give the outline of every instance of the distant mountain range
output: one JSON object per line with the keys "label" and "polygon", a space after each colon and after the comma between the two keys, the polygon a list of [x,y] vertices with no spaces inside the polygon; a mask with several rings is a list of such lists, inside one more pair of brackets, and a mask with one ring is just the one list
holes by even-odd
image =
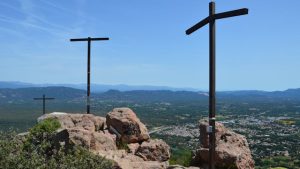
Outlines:
{"label": "distant mountain range", "polygon": [[[208,92],[181,91],[161,90],[139,90],[127,91],[110,90],[100,93],[92,93],[92,98],[104,100],[121,101],[144,102],[151,102],[155,101],[164,102],[182,102],[199,101],[203,101],[207,102],[208,96]],[[21,101],[32,100],[33,97],[41,97],[43,93],[50,97],[54,97],[58,100],[85,100],[86,95],[86,91],[84,90],[67,87],[50,86],[52,87],[38,87],[16,88],[0,88],[0,103],[2,100],[2,103],[10,101]],[[272,92],[249,90],[251,91],[235,91],[217,92],[217,96],[218,100],[243,102],[254,101],[264,102],[265,101],[274,101],[278,102],[283,101],[300,101],[300,89],[288,89],[290,90]]]}
{"label": "distant mountain range", "polygon": [[[191,88],[177,88],[165,86],[161,86],[141,85],[127,85],[123,84],[115,85],[95,84],[91,84],[91,91],[96,92],[105,92],[109,90],[127,91],[138,90],[151,90],[149,91],[157,90],[161,90],[180,91],[197,91],[197,89]],[[86,90],[86,84],[40,84],[28,83],[13,81],[0,81],[0,89],[6,88],[11,89],[25,88],[32,87],[51,87],[55,86],[68,87],[77,89]]]}

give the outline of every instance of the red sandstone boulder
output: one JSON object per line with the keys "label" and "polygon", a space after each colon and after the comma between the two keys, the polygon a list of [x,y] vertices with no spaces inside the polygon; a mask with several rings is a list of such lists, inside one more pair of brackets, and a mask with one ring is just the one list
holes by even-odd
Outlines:
{"label": "red sandstone boulder", "polygon": [[46,114],[38,118],[38,122],[48,118],[52,118],[56,119],[60,122],[62,130],[63,129],[76,128],[91,131],[96,131],[103,130],[105,125],[105,118],[93,115],[94,114],[75,114],[67,113],[53,112],[55,113]]}
{"label": "red sandstone boulder", "polygon": [[94,132],[82,129],[74,128],[72,129],[62,129],[61,131],[57,132],[55,136],[54,137],[56,141],[62,143],[67,146],[74,146],[74,145],[83,147],[91,151],[96,151],[94,152],[103,151],[110,151],[117,150],[117,148],[114,140],[108,136],[103,133],[98,132]]}
{"label": "red sandstone boulder", "polygon": [[146,161],[157,161],[161,162],[168,161],[170,157],[170,148],[164,141],[159,139],[154,139],[156,140],[152,140],[145,142],[144,141],[136,151],[135,154],[136,155],[142,158]]}
{"label": "red sandstone boulder", "polygon": [[130,143],[132,144],[128,144],[129,153],[135,154],[140,146],[140,144],[138,143]]}
{"label": "red sandstone boulder", "polygon": [[115,109],[107,114],[106,119],[106,123],[109,130],[111,132],[117,135],[117,136],[120,140],[121,141],[125,143],[136,143],[145,141],[149,140],[150,137],[147,130],[146,126],[143,124],[132,110],[128,108],[115,108]]}
{"label": "red sandstone boulder", "polygon": [[[224,125],[216,121],[216,152],[215,156],[216,162],[216,166],[222,168],[229,168],[231,167],[239,169],[254,169],[254,161],[251,154],[248,143],[245,136],[236,133],[224,127]],[[196,152],[193,158],[192,164],[201,167],[206,168],[209,161],[209,149],[208,134],[206,130],[209,122],[201,120],[199,125],[200,129],[200,148]]]}
{"label": "red sandstone boulder", "polygon": [[128,153],[124,150],[118,150],[116,151],[105,151],[97,153],[99,155],[107,158],[116,162],[115,168],[120,169],[166,169],[168,166],[168,162],[150,161],[145,161],[140,157],[130,153]]}
{"label": "red sandstone boulder", "polygon": [[[56,119],[60,122],[61,127],[51,138],[55,146],[59,147],[63,145],[67,148],[69,147],[78,146],[86,148],[91,152],[114,161],[116,165],[112,168],[121,169],[166,169],[168,166],[168,160],[170,157],[170,153],[169,146],[161,140],[151,140],[146,127],[138,118],[132,110],[128,108],[118,108],[108,113],[106,118],[101,117],[90,114],[78,114],[54,113],[46,114],[38,118],[38,122],[48,118],[52,118]],[[127,145],[128,149],[118,149],[116,145],[120,140]],[[106,120],[107,118],[107,128],[106,125]]]}

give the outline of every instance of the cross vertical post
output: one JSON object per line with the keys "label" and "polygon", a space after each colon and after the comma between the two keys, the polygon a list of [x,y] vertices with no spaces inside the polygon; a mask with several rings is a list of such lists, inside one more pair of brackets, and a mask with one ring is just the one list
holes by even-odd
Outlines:
{"label": "cross vertical post", "polygon": [[110,40],[108,39],[110,38],[93,38],[89,37],[87,38],[71,39],[70,40],[71,42],[82,41],[86,41],[88,42],[87,49],[88,47],[87,52],[87,58],[88,56],[87,61],[87,97],[86,106],[87,106],[86,108],[87,114],[90,114],[90,75],[91,73],[90,68],[91,58],[90,60],[91,48],[91,41]]}
{"label": "cross vertical post", "polygon": [[42,100],[43,102],[43,114],[46,114],[46,100],[53,100],[56,98],[48,98],[44,95],[46,94],[43,94],[42,98],[32,98],[35,100]]}
{"label": "cross vertical post", "polygon": [[45,94],[43,94],[43,113],[44,115],[46,111],[45,110]]}
{"label": "cross vertical post", "polygon": [[214,3],[213,1],[209,3],[209,16],[199,22],[187,30],[186,29],[186,34],[189,35],[206,25],[209,24],[209,125],[207,131],[209,134],[209,169],[215,169],[215,156],[216,140],[215,136],[216,106],[216,51],[216,20],[219,19],[227,18],[241,15],[245,15],[248,14],[248,9],[246,8],[220,13],[215,14],[215,1]]}
{"label": "cross vertical post", "polygon": [[[215,83],[216,77],[216,68],[215,64],[216,60],[215,55],[216,55],[216,51],[215,46],[216,48],[216,44],[215,27],[216,29],[215,21],[214,19],[210,19],[209,26],[209,56],[209,106],[209,126],[211,126],[211,132],[209,132],[209,153],[209,160],[211,164],[210,169],[214,169],[215,163],[215,112],[216,98],[215,94],[216,82]],[[209,14],[210,18],[212,18],[215,13],[215,3],[210,1],[209,6]]]}
{"label": "cross vertical post", "polygon": [[88,61],[87,65],[88,63],[87,67],[88,71],[87,69],[87,114],[90,114],[90,56],[91,50],[90,52],[91,46],[91,41],[89,36],[88,41]]}

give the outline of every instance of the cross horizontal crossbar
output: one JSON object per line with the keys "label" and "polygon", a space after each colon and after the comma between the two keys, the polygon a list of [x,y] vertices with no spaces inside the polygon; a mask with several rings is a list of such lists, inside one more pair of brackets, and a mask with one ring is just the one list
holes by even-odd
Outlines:
{"label": "cross horizontal crossbar", "polygon": [[34,98],[34,100],[52,100],[56,98],[54,98]]}
{"label": "cross horizontal crossbar", "polygon": [[202,27],[209,23],[210,19],[210,17],[206,17],[206,18],[196,24],[187,30],[186,29],[186,34],[189,35]]}
{"label": "cross horizontal crossbar", "polygon": [[248,10],[247,8],[243,8],[241,9],[236,10],[220,13],[216,14],[213,16],[215,20],[216,19],[221,19],[225,18],[238,16],[243,15],[244,15],[248,14]]}
{"label": "cross horizontal crossbar", "polygon": [[248,14],[248,10],[247,8],[243,8],[241,9],[235,10],[221,13],[215,14],[211,16],[207,17],[196,24],[187,30],[186,29],[186,34],[189,35],[199,29],[207,24],[212,20],[221,19],[231,17],[237,16],[244,15]]}
{"label": "cross horizontal crossbar", "polygon": [[80,38],[76,39],[70,39],[71,42],[78,41],[98,41],[105,40],[109,40],[109,38]]}

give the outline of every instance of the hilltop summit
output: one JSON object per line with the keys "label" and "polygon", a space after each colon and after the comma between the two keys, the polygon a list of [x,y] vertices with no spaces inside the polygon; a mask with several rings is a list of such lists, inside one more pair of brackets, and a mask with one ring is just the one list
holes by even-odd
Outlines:
{"label": "hilltop summit", "polygon": [[[79,146],[87,149],[91,152],[95,154],[108,159],[114,161],[114,168],[129,169],[206,169],[208,162],[208,136],[206,131],[207,125],[207,121],[199,121],[200,137],[200,147],[196,150],[191,164],[195,167],[185,167],[177,165],[170,166],[168,162],[171,156],[169,145],[160,139],[151,139],[146,127],[131,109],[127,108],[115,108],[107,114],[106,118],[89,114],[76,114],[56,112],[44,115],[38,118],[38,123],[48,119],[56,119],[61,125],[60,129],[54,134],[53,139],[57,145],[62,145],[69,147]],[[226,128],[220,123],[216,123],[216,151],[216,163],[217,167],[225,168],[232,167],[240,169],[254,169],[254,163],[247,141],[245,137]]]}
{"label": "hilltop summit", "polygon": [[50,118],[57,119],[61,125],[61,128],[55,134],[54,139],[58,144],[68,146],[66,147],[75,146],[81,146],[98,155],[102,156],[115,162],[114,168],[133,169],[168,168],[168,161],[170,157],[170,148],[163,140],[157,139],[151,139],[145,126],[131,109],[127,108],[116,108],[107,114],[106,118],[97,116],[90,114],[81,114],[59,113],[56,112],[44,115],[38,118],[39,122]]}

